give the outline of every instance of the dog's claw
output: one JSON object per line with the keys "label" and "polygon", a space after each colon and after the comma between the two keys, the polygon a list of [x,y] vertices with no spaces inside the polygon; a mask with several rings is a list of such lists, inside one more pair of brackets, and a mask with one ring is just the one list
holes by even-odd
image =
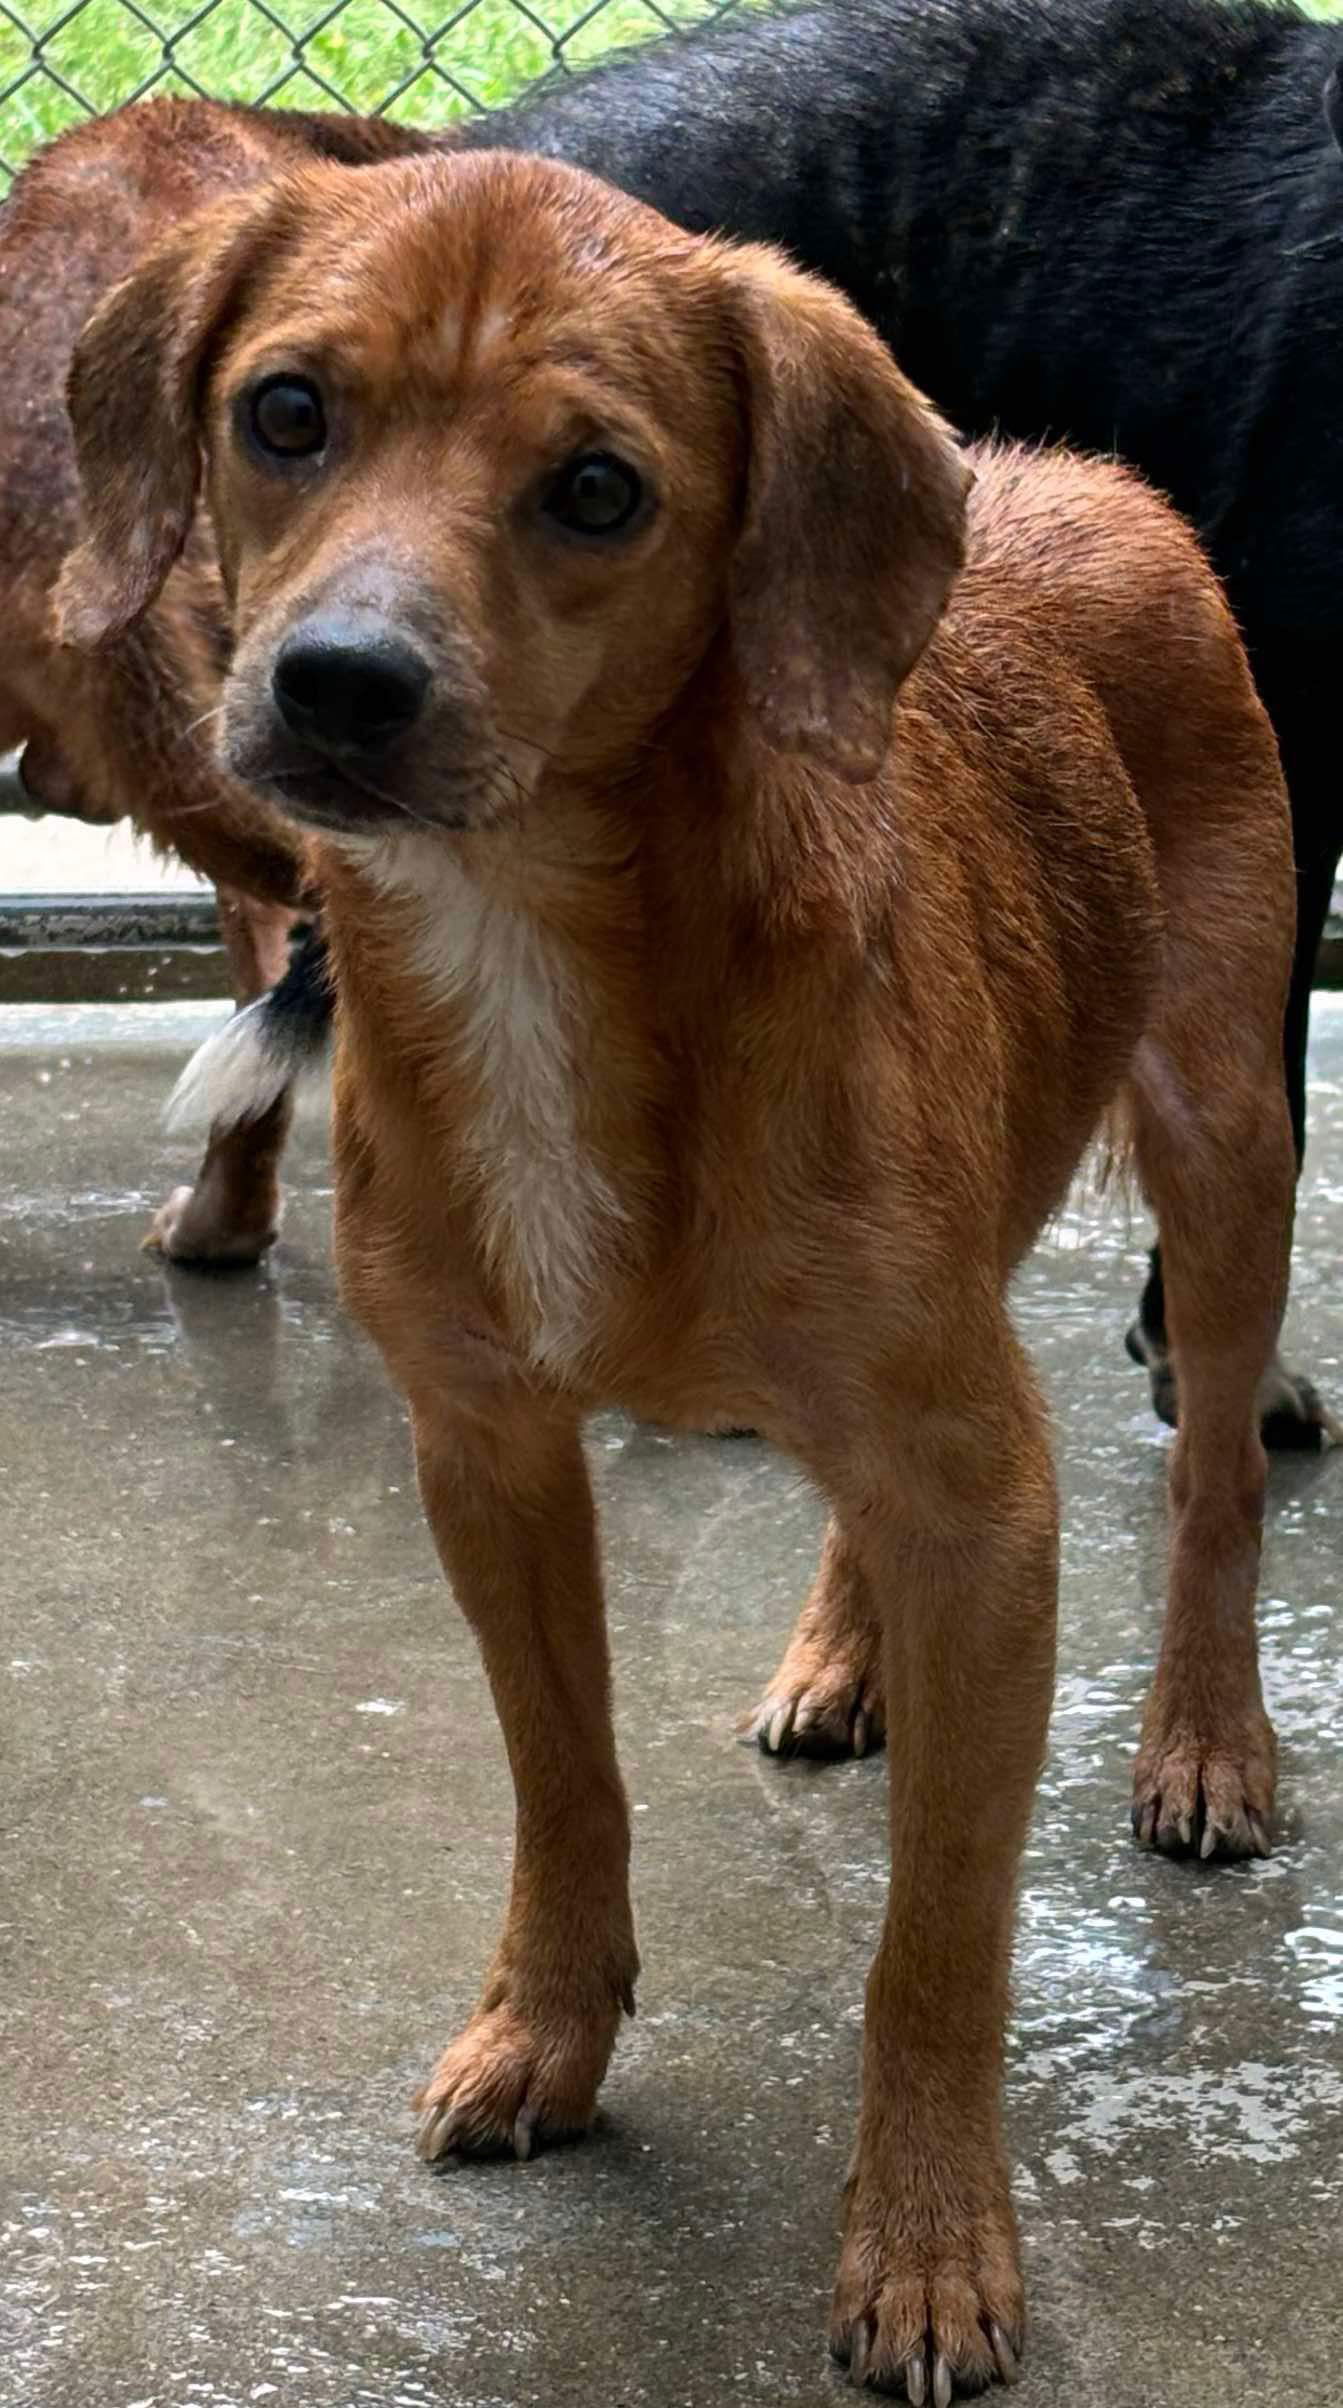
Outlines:
{"label": "dog's claw", "polygon": [[775,1756],[781,1752],[791,1734],[794,1720],[794,1707],[790,1702],[776,1710],[764,1731],[762,1736],[764,1751]]}
{"label": "dog's claw", "polygon": [[[935,2344],[929,2339],[898,2365],[892,2376],[874,2378],[876,2389],[894,2389],[905,2397],[912,2408],[951,2408],[956,2391],[956,2373],[949,2355],[939,2350],[929,2358]],[[986,2373],[975,2372],[965,2378],[968,2388],[981,2389],[996,2376],[1006,2386],[1014,2386],[1021,2380],[1020,2346],[1000,2324],[994,2323],[987,2328],[994,2364]],[[873,2343],[867,2324],[861,2321],[854,2326],[849,2346],[848,2373],[853,2387],[861,2389],[868,2385]]]}
{"label": "dog's claw", "polygon": [[526,2162],[532,2155],[534,2137],[539,2120],[537,2110],[524,2105],[515,2119],[512,2137],[515,2158],[520,2162]]}
{"label": "dog's claw", "polygon": [[628,1981],[622,1984],[620,1991],[620,2002],[624,2012],[628,2018],[635,2019],[637,2012],[637,2005],[634,1984]]}
{"label": "dog's claw", "polygon": [[1150,1848],[1156,1844],[1156,1832],[1158,1805],[1154,1802],[1145,1807],[1136,1805],[1132,1810],[1132,1823],[1135,1836],[1141,1845]]}
{"label": "dog's claw", "polygon": [[432,2112],[422,2121],[418,2136],[419,2152],[427,2161],[441,2165],[453,2158],[458,2131],[458,2118],[438,2112]]}
{"label": "dog's claw", "polygon": [[861,1707],[855,1712],[852,1728],[852,1752],[855,1758],[861,1758],[865,1756],[868,1746],[869,1730],[868,1717]]}
{"label": "dog's claw", "polygon": [[[1162,1796],[1136,1801],[1131,1811],[1132,1828],[1138,1843],[1172,1857],[1192,1857],[1205,1865],[1215,1859],[1234,1862],[1271,1853],[1271,1842],[1266,1815],[1248,1805],[1243,1795],[1236,1797],[1231,1784],[1214,1768],[1211,1786],[1199,1771],[1195,1804],[1167,1808]],[[1177,1766],[1178,1786],[1187,1790],[1187,1773]]]}
{"label": "dog's claw", "polygon": [[990,2328],[990,2339],[999,2376],[1005,2386],[1012,2386],[1020,2381],[1021,2369],[1018,2357],[1007,2335],[999,2324],[993,2323]]}

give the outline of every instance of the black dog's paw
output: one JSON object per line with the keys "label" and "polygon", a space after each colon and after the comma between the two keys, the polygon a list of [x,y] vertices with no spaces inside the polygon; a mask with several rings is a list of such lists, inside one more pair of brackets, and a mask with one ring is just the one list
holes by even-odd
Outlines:
{"label": "black dog's paw", "polygon": [[1276,1355],[1261,1381],[1258,1398],[1263,1442],[1268,1449],[1279,1451],[1320,1452],[1334,1444],[1343,1444],[1343,1426],[1325,1405],[1314,1385],[1303,1376],[1292,1372]]}
{"label": "black dog's paw", "polygon": [[[1312,1382],[1289,1369],[1276,1355],[1260,1383],[1259,1406],[1262,1441],[1269,1452],[1321,1452],[1335,1444],[1343,1444],[1343,1424],[1328,1410]],[[1177,1427],[1178,1401],[1175,1373],[1168,1348],[1136,1321],[1126,1333],[1126,1349],[1131,1359],[1148,1371],[1154,1412],[1167,1427]]]}

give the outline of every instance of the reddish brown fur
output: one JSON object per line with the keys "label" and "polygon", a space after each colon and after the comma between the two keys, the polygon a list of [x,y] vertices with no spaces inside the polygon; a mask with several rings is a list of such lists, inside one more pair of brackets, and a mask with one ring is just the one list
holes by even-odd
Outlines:
{"label": "reddish brown fur", "polygon": [[[518,1791],[513,1897],[480,2007],[423,2092],[425,2150],[515,2147],[587,2123],[637,1966],[582,1413],[613,1399],[662,1422],[749,1421],[795,1453],[835,1507],[821,1571],[769,1711],[805,1712],[813,1690],[893,1716],[891,1898],[868,1992],[862,2102],[831,2340],[858,2380],[936,2400],[1014,2372],[1024,2310],[998,2108],[1014,1877],[1046,1731],[1054,1645],[1057,1506],[1042,1409],[1003,1295],[1108,1106],[1122,1105],[1162,1234],[1183,1415],[1172,1457],[1171,1603],[1136,1776],[1146,1835],[1244,1852],[1267,1843],[1274,1755],[1255,1670],[1254,1605],[1264,1467],[1254,1406],[1285,1292],[1294,1171],[1278,1062],[1293,905],[1286,809],[1273,743],[1221,596],[1187,531],[1127,474],[1065,456],[979,451],[966,521],[961,457],[849,308],[766,253],[703,244],[570,171],[485,157],[354,178],[313,171],[161,252],[86,336],[76,393],[120,392],[123,426],[166,426],[201,381],[209,497],[237,617],[222,740],[234,767],[349,826],[318,849],[338,983],[338,1256],[344,1289],[410,1401],[423,1496],[445,1567],[481,1641]],[[376,603],[433,653],[433,701],[380,774],[399,802],[382,809],[284,736],[269,703],[276,644],[320,596]],[[162,555],[186,523],[189,455],[107,456],[102,406],[81,413],[91,529],[63,595],[85,633],[138,607],[145,559],[124,544],[131,490]],[[622,447],[656,479],[662,510],[618,550],[567,550],[546,531],[537,481],[582,440]],[[261,371],[299,362],[332,396],[330,460],[285,482],[233,435],[235,399]],[[170,328],[157,360],[126,352],[130,327]]]}
{"label": "reddish brown fur", "polygon": [[[252,186],[321,147],[357,158],[417,147],[415,134],[372,122],[257,114],[199,101],[162,100],[81,125],[32,162],[0,209],[0,355],[7,365],[0,428],[0,555],[5,571],[5,613],[0,649],[0,753],[23,745],[25,783],[47,807],[100,823],[127,816],[158,845],[223,885],[221,915],[236,1000],[248,1002],[272,981],[298,889],[298,855],[290,832],[216,766],[208,730],[228,642],[209,542],[198,542],[141,628],[125,642],[89,658],[56,644],[49,599],[62,560],[78,532],[78,485],[64,389],[75,340],[90,311],[158,238],[205,202]],[[156,1217],[150,1241],[178,1260],[251,1261],[274,1234],[279,1209],[278,1162],[287,1115],[280,1113],[251,1131],[215,1132],[193,1191],[180,1188]]]}

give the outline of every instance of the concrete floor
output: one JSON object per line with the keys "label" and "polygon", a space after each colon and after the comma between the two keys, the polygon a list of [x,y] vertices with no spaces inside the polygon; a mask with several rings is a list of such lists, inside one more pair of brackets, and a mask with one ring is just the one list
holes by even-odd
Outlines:
{"label": "concrete floor", "polygon": [[[645,1968],[639,2020],[621,2041],[594,2139],[529,2166],[428,2174],[411,2153],[407,2093],[470,2005],[501,1902],[511,1830],[506,1768],[470,1643],[441,1587],[412,1491],[402,1415],[332,1300],[321,1137],[302,1137],[284,1243],[261,1279],[175,1277],[135,1250],[143,1222],[184,1164],[155,1115],[199,1016],[162,1006],[140,1013],[0,1016],[0,1077],[9,1197],[0,1224],[5,1383],[0,1946],[0,2399],[6,2408],[428,2408],[694,2408],[839,2400],[821,2342],[849,2134],[862,1984],[883,1898],[883,1767],[776,1770],[732,1741],[733,1716],[770,1673],[817,1543],[817,1505],[761,1444],[669,1439],[610,1416],[595,1427]],[[1202,2408],[1343,2400],[1343,1797],[1342,1456],[1274,1471],[1263,1616],[1267,1688],[1283,1742],[1281,1844],[1271,1863],[1208,1872],[1137,1855],[1126,1830],[1127,1764],[1158,1619],[1164,1446],[1120,1345],[1142,1231],[1085,1210],[1070,1219],[1022,1280],[1021,1309],[1057,1409],[1067,1506],[1061,1687],[1024,1881],[1009,2113],[1032,2292],[1030,2408]],[[1343,1402],[1343,998],[1318,1007],[1314,1129],[1289,1349]]]}

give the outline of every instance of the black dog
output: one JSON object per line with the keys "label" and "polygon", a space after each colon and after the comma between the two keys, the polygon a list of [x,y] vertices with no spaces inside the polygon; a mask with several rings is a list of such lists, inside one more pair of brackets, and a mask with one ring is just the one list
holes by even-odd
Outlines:
{"label": "black dog", "polygon": [[[1331,674],[1343,669],[1343,114],[1337,70],[1343,34],[1282,6],[1188,0],[820,0],[777,16],[744,12],[604,67],[466,130],[468,142],[534,149],[589,166],[686,225],[775,241],[846,290],[955,424],[1118,452],[1166,491],[1199,528],[1233,601],[1279,741],[1292,800],[1298,877],[1298,940],[1285,1035],[1286,1074],[1298,1150],[1305,1138],[1305,1052],[1312,976],[1343,840],[1343,783],[1336,758]],[[1269,1443],[1313,1447],[1322,1441],[1321,1409],[1307,1382],[1284,1376],[1265,1413]],[[1151,1367],[1157,1411],[1174,1416],[1157,1258],[1129,1349]]]}

